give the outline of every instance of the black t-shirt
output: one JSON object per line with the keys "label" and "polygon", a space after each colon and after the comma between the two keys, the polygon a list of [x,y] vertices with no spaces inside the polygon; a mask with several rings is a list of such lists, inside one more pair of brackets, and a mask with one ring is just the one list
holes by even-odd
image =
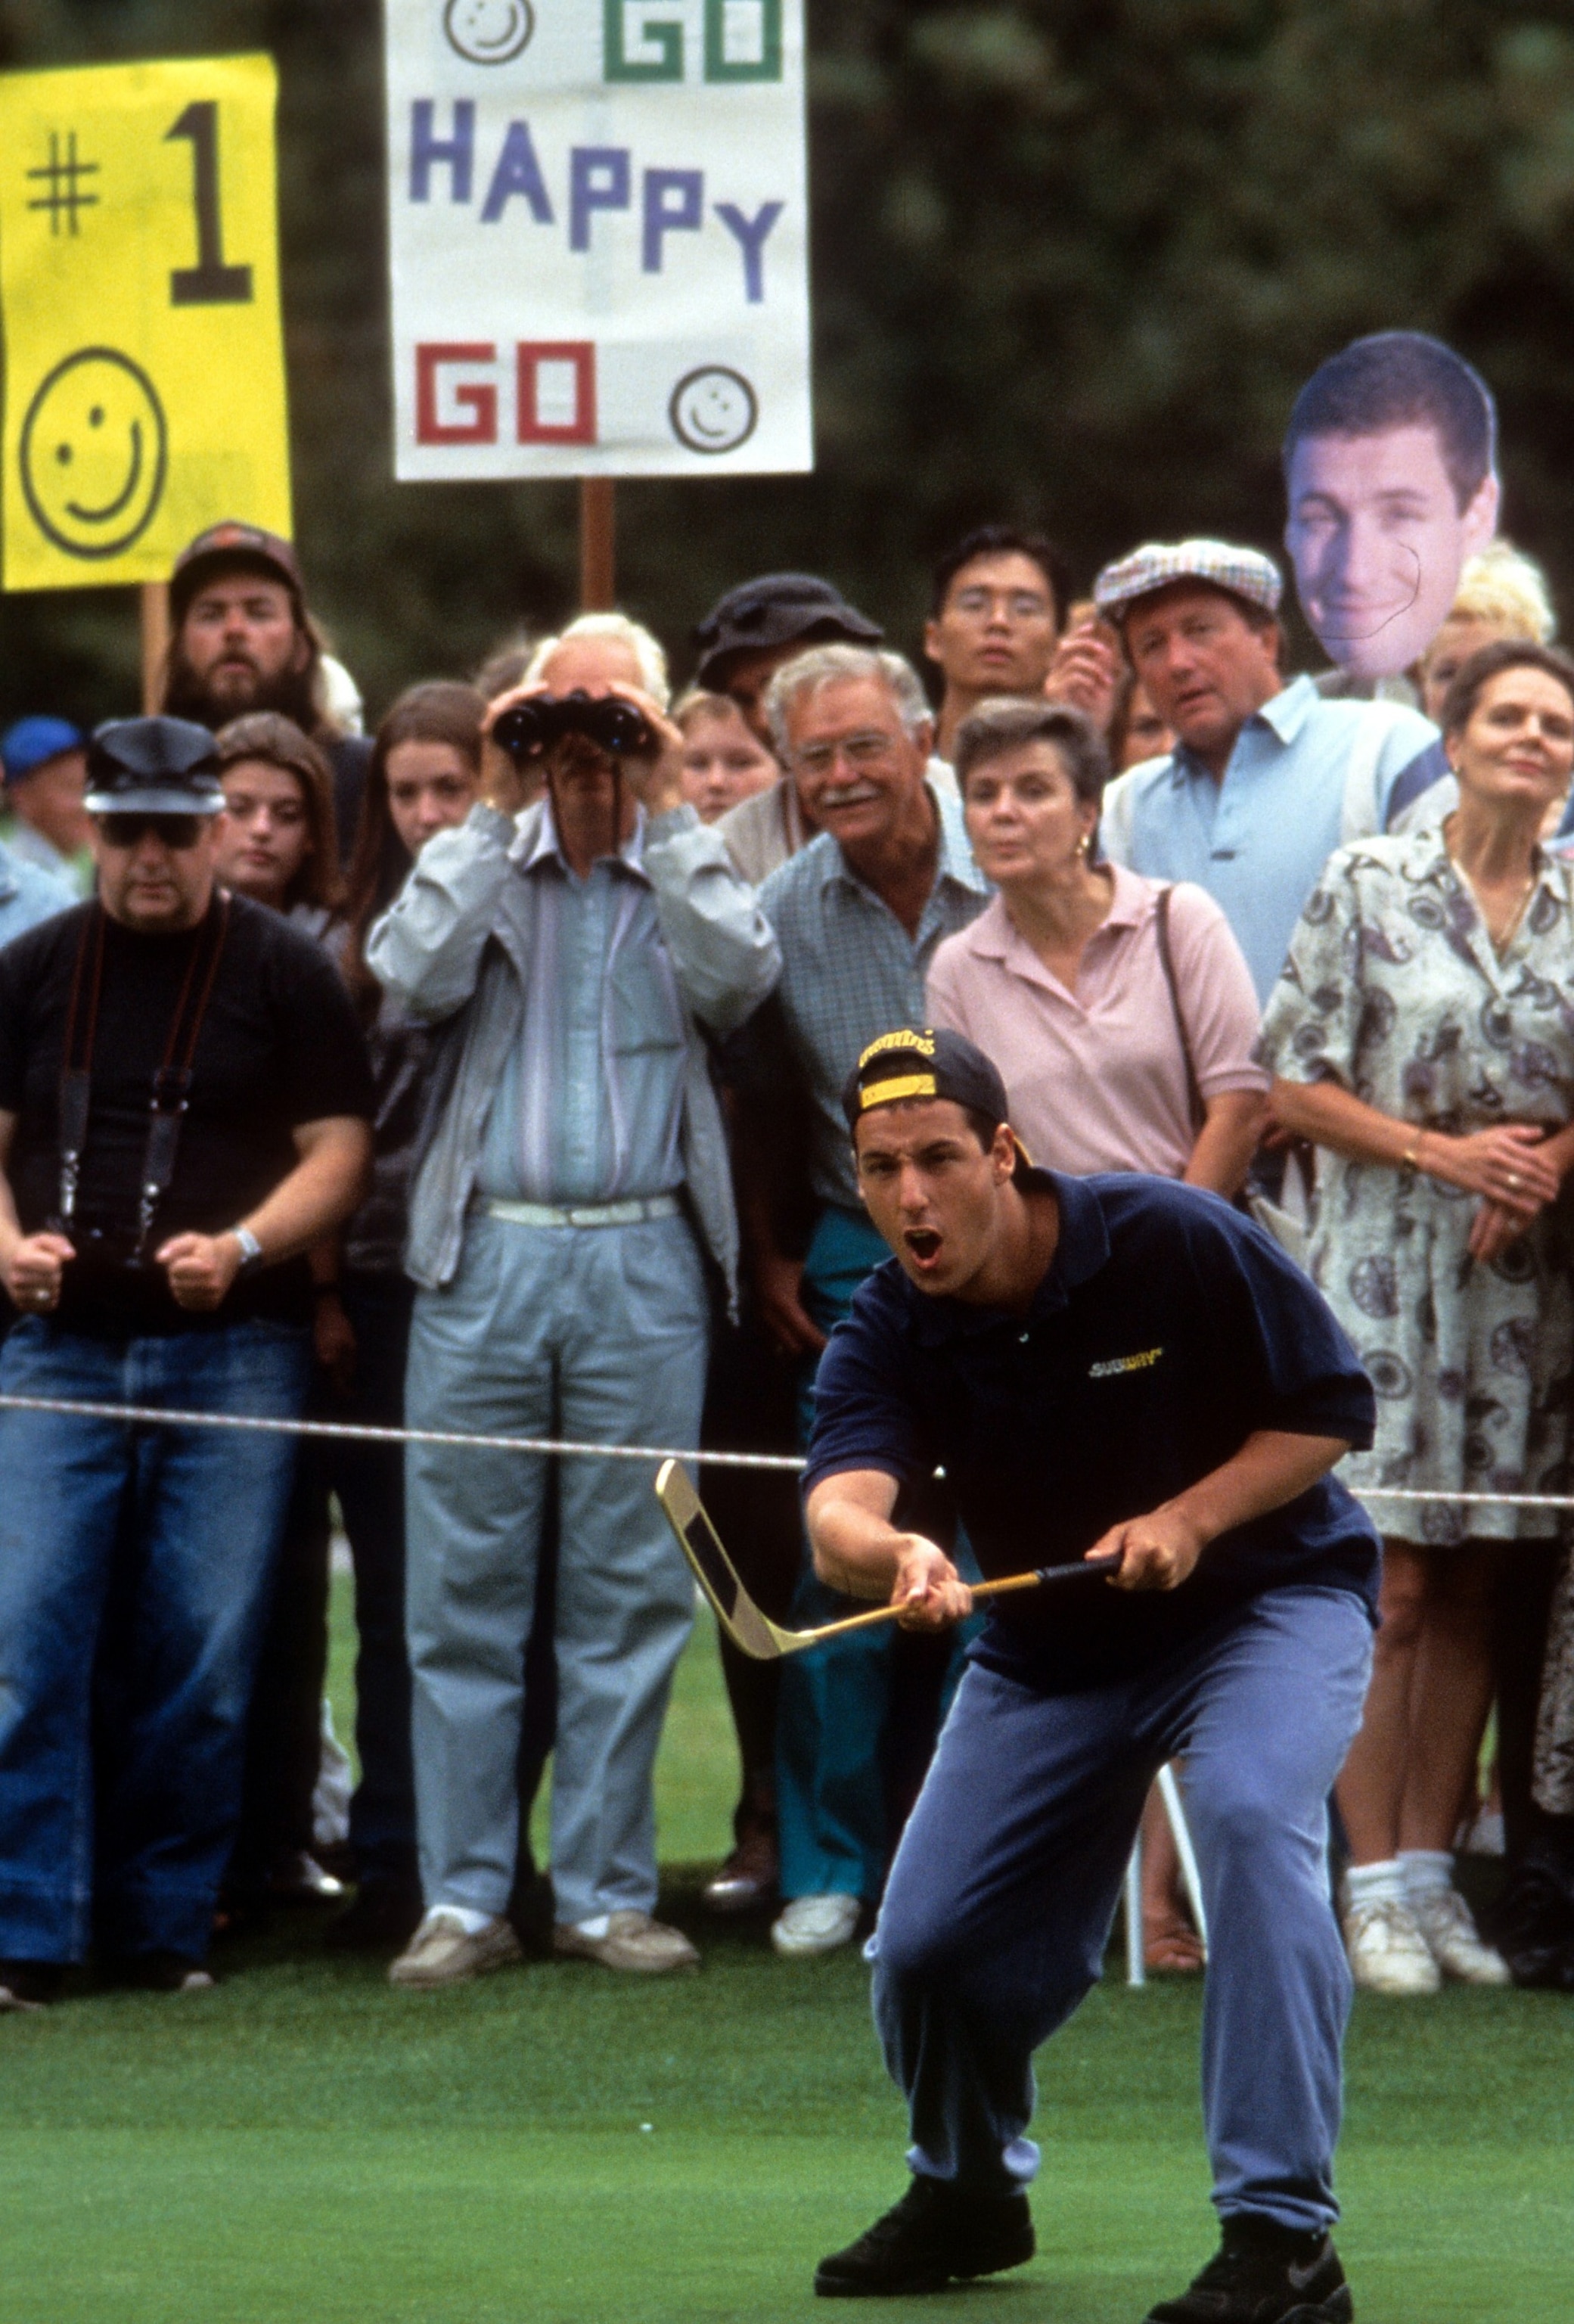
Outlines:
{"label": "black t-shirt", "polygon": [[[364,1038],[342,982],[321,948],[276,913],[236,895],[197,1046],[175,1171],[147,1240],[148,1256],[173,1233],[225,1231],[247,1215],[297,1165],[293,1130],[324,1117],[372,1115],[372,1089]],[[72,1233],[80,1257],[67,1267],[59,1317],[78,1329],[131,1332],[176,1330],[261,1315],[304,1321],[310,1308],[303,1259],[240,1280],[213,1318],[177,1308],[161,1268],[127,1269],[124,1258],[134,1242],[154,1075],[163,1058],[185,977],[204,930],[166,936],[134,933],[106,918],[100,1001],[92,1053],[91,1102]],[[83,905],[26,933],[0,952],[0,1108],[19,1117],[7,1171],[24,1231],[47,1229],[60,1211],[59,1091],[72,981],[92,905]]]}
{"label": "black t-shirt", "polygon": [[[1060,1203],[1060,1238],[1053,1261],[1025,1317],[921,1294],[892,1259],[867,1278],[819,1364],[805,1489],[834,1472],[870,1468],[916,1487],[940,1465],[986,1577],[1080,1559],[1114,1524],[1151,1511],[1231,1458],[1252,1432],[1274,1429],[1370,1443],[1376,1421],[1373,1388],[1322,1296],[1265,1232],[1216,1197],[1155,1177],[1106,1175],[1076,1179],[1035,1171]],[[1106,1682],[1172,1653],[1242,1601],[1277,1585],[1315,1585],[1355,1593],[1375,1620],[1379,1546],[1369,1520],[1342,1484],[1327,1477],[1289,1504],[1210,1543],[1190,1578],[1172,1593],[1125,1593],[1095,1577],[996,1600],[973,1654],[992,1667],[1054,1690]]]}

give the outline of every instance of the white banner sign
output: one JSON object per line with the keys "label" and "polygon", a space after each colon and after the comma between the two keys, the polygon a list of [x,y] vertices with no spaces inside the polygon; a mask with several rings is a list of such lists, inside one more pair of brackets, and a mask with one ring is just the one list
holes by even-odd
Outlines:
{"label": "white banner sign", "polygon": [[385,0],[397,476],[408,480],[803,471],[812,467],[802,0]]}

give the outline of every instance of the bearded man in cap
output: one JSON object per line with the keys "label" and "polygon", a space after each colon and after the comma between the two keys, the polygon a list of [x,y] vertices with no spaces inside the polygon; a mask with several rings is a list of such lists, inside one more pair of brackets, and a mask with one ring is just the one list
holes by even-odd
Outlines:
{"label": "bearded man in cap", "polygon": [[1278,610],[1283,583],[1274,561],[1256,550],[1203,539],[1173,544],[1149,544],[1102,569],[1093,589],[1099,610],[1120,629],[1132,666],[1155,709],[1178,738],[1174,751],[1125,772],[1106,791],[1100,839],[1108,856],[1146,877],[1202,885],[1225,910],[1264,1003],[1277,980],[1296,920],[1333,848],[1395,826],[1402,808],[1424,816],[1424,802],[1402,796],[1402,778],[1440,739],[1432,724],[1403,704],[1325,700],[1309,676],[1284,682]]}
{"label": "bearded man in cap", "polygon": [[895,1860],[872,1943],[875,2014],[888,2067],[910,2107],[909,2190],[870,2231],[819,2264],[815,2291],[840,2297],[919,2293],[1017,2265],[1032,2255],[1033,2055],[1096,1982],[1146,1794],[1158,1767],[1181,1752],[1212,1941],[1203,2025],[1204,2112],[1222,2246],[1188,2291],[1151,2309],[1146,2324],[1349,2324],[1351,2298],[1330,2239],[1342,2037],[1352,1984],[1328,1892],[1326,1798],[1362,1712],[1375,1627],[1378,1541],[1368,1519],[1328,1471],[1374,1430],[1372,1387],[1321,1296],[1267,1235],[1211,1194],[1137,1174],[1073,1178],[1031,1167],[1008,1123],[1005,1089],[994,1064],[959,1034],[898,1028],[865,1047],[842,1096],[861,1197],[893,1255],[867,1278],[820,1365],[804,1491],[816,1572],[836,1590],[893,1605],[910,1629],[941,1630],[971,1613],[972,1595],[945,1551],[914,1526],[918,1497],[939,1471],[985,1575],[1102,1559],[1102,1571],[994,1598]]}
{"label": "bearded man in cap", "polygon": [[[0,1353],[0,1389],[11,1397],[276,1417],[297,1416],[306,1391],[311,1293],[303,1254],[354,1209],[370,1160],[371,1075],[354,1010],[327,954],[279,915],[216,887],[216,819],[224,806],[212,739],[200,725],[156,716],[100,726],[87,758],[98,896],[21,936],[0,955],[0,1279],[21,1315]],[[0,2011],[41,2006],[93,1940],[108,1964],[152,1988],[187,1992],[201,1987],[215,1902],[238,1820],[246,1710],[295,1452],[290,1434],[186,1428],[6,1408],[0,1420]]]}
{"label": "bearded man in cap", "polygon": [[303,575],[292,544],[259,527],[228,519],[198,534],[177,558],[170,585],[170,636],[161,706],[164,713],[217,731],[243,714],[271,710],[289,717],[324,749],[333,766],[338,845],[345,859],[352,847],[372,748],[364,736],[344,732],[328,706],[329,665],[317,624],[308,610]]}

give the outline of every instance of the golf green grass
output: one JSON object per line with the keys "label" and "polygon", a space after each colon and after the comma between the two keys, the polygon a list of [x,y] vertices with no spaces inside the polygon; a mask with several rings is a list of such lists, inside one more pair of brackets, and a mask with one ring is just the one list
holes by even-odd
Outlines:
{"label": "golf green grass", "polygon": [[[221,1957],[226,1980],[213,1995],[178,2000],[86,1989],[45,2015],[0,2021],[0,2324],[710,2324],[710,2319],[809,2318],[811,2265],[901,2191],[902,2114],[880,2071],[867,2019],[866,1971],[851,1951],[814,1965],[777,1962],[759,1930],[717,1931],[695,1906],[704,1863],[723,1849],[733,1767],[709,1628],[686,1655],[663,1750],[660,1796],[668,1909],[703,1944],[701,1975],[640,1983],[580,1964],[534,1962],[443,1996],[396,1995],[374,1961],[340,1960],[320,1950],[320,1919],[308,1912]],[[1551,1997],[1452,1991],[1427,2003],[1361,2002],[1351,2039],[1341,2240],[1363,2324],[1568,2324],[1574,2312],[1574,2006]],[[1039,2259],[1011,2278],[921,2303],[925,2318],[1129,2324],[1187,2278],[1212,2245],[1196,2102],[1197,1991],[1157,1984],[1135,1994],[1109,1981],[1041,2059]],[[340,1601],[334,1678],[341,1732],[349,1705]]]}

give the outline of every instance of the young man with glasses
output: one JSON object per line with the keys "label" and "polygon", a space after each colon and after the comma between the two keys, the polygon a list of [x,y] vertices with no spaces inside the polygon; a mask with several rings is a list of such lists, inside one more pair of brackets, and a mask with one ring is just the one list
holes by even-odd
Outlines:
{"label": "young man with glasses", "polygon": [[1070,569],[1060,551],[1044,536],[998,524],[976,528],[953,547],[934,567],[931,615],[925,627],[924,652],[941,673],[943,690],[936,724],[935,753],[949,768],[959,725],[984,700],[1003,696],[1053,698],[1085,710],[1102,729],[1108,726],[1117,693],[1118,659],[1109,641],[1072,616]]}
{"label": "young man with glasses", "polygon": [[[0,1390],[9,1396],[288,1418],[305,1397],[311,1293],[303,1254],[354,1208],[370,1156],[371,1077],[353,1009],[327,955],[276,915],[216,885],[216,818],[224,804],[211,736],[193,724],[160,716],[111,723],[93,736],[87,770],[99,895],[23,936],[0,956],[0,1279],[21,1314],[0,1355]],[[158,1427],[47,1412],[0,1409],[0,2011],[41,2006],[93,1939],[106,1964],[158,1990],[199,1989],[216,1894],[239,1815],[244,1722],[295,1446],[288,1434]]]}

